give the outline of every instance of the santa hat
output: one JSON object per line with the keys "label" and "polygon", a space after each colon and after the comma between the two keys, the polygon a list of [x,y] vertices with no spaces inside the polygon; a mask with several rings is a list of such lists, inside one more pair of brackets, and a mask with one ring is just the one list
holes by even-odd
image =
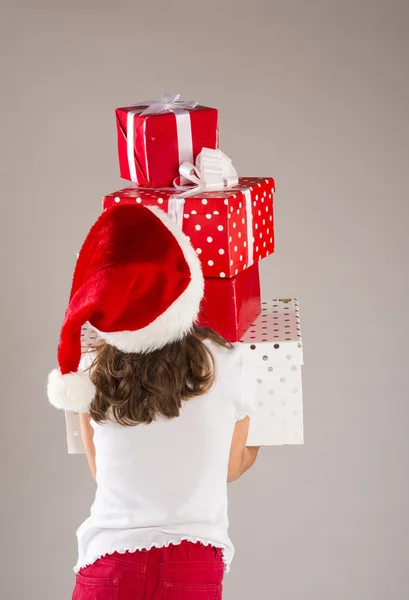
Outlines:
{"label": "santa hat", "polygon": [[126,353],[147,353],[180,339],[190,331],[198,315],[201,300],[203,296],[204,282],[199,259],[188,238],[166,213],[155,207],[146,208],[140,205],[121,205],[105,211],[89,232],[77,260],[69,303],[62,327],[58,355],[59,368],[51,371],[48,381],[48,398],[55,407],[78,412],[86,412],[95,395],[95,388],[87,373],[78,371],[81,355],[81,327],[88,322],[107,343]]}

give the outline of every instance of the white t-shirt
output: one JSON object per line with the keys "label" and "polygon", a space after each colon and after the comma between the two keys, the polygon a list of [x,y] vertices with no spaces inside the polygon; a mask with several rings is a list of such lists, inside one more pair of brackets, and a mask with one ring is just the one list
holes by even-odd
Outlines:
{"label": "white t-shirt", "polygon": [[77,530],[79,554],[75,572],[106,554],[167,546],[186,540],[222,547],[227,571],[235,551],[228,535],[227,494],[227,478],[230,447],[236,421],[251,414],[254,394],[252,379],[243,370],[241,344],[234,344],[233,350],[220,347],[206,340],[215,358],[216,368],[215,382],[208,393],[183,402],[180,416],[172,419],[160,417],[152,423],[126,427],[112,421],[99,424],[92,421],[96,454],[97,491],[90,516]]}

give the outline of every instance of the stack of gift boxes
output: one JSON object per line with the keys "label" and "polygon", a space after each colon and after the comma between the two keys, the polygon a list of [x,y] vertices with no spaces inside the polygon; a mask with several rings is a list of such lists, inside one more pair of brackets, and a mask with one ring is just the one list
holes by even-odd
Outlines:
{"label": "stack of gift boxes", "polygon": [[[116,110],[120,172],[122,177],[132,181],[132,185],[103,197],[103,211],[115,205],[138,203],[147,206],[155,205],[171,215],[189,238],[201,260],[205,283],[205,293],[198,324],[214,329],[229,341],[243,343],[245,360],[254,377],[256,410],[251,421],[248,445],[300,444],[303,440],[302,395],[301,384],[302,347],[297,300],[287,298],[261,299],[259,262],[274,253],[274,180],[269,177],[239,177],[227,156],[218,149],[218,113],[216,109],[201,106],[194,102],[180,102],[178,96],[165,95],[158,101],[148,101]],[[82,452],[77,415],[67,412],[67,436],[69,453]],[[83,330],[83,345],[87,345],[94,334],[86,326]]]}

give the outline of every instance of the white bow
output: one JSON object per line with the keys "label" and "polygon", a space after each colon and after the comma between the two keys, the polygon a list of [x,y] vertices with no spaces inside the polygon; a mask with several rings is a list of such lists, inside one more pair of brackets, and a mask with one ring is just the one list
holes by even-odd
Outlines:
{"label": "white bow", "polygon": [[214,191],[220,191],[226,188],[230,188],[238,184],[238,175],[232,164],[231,159],[219,149],[213,149],[203,148],[196,159],[196,166],[189,162],[185,162],[180,165],[179,170],[181,180],[187,180],[195,184],[194,187],[187,185],[179,185],[178,178],[174,180],[174,187],[182,192],[177,197],[186,197],[195,195],[199,192]]}
{"label": "white bow", "polygon": [[132,105],[135,106],[148,106],[139,115],[147,115],[156,114],[167,111],[176,113],[184,112],[188,109],[194,109],[199,103],[195,101],[180,101],[180,94],[162,94],[161,99],[159,100],[149,100]]}

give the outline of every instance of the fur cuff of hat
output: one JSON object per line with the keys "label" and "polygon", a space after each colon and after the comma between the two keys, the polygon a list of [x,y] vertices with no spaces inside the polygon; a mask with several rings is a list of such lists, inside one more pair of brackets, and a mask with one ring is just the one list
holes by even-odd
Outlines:
{"label": "fur cuff of hat", "polygon": [[90,378],[88,373],[80,371],[75,373],[61,374],[60,369],[54,369],[49,375],[47,389],[48,399],[53,406],[59,409],[76,412],[87,413],[90,405],[95,395],[95,387]]}

